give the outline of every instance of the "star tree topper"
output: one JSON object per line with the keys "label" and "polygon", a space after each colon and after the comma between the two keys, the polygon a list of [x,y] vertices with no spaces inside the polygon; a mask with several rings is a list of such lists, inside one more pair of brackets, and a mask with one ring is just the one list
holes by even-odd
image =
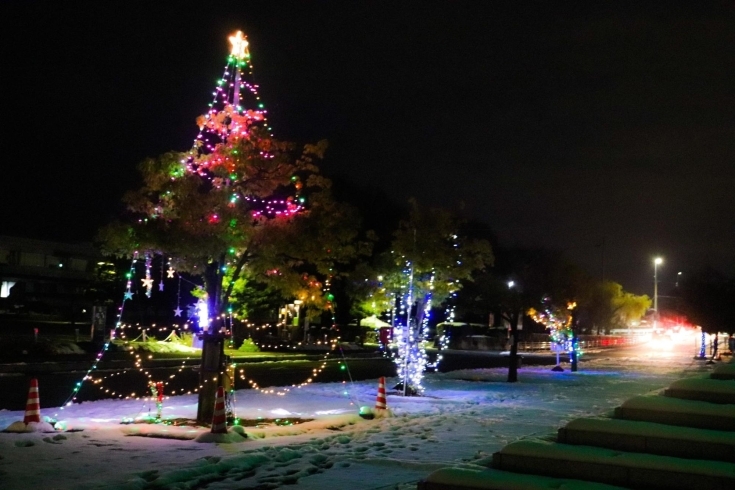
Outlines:
{"label": "star tree topper", "polygon": [[229,37],[229,41],[231,42],[232,46],[231,54],[240,60],[245,59],[250,57],[248,47],[249,43],[248,42],[241,31],[237,31],[235,35]]}

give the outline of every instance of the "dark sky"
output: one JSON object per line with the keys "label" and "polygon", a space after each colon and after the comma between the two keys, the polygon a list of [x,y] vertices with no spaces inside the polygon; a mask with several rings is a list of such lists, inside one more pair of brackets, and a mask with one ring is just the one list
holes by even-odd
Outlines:
{"label": "dark sky", "polygon": [[118,212],[121,195],[137,184],[136,163],[168,150],[187,150],[196,134],[195,117],[204,112],[229,51],[228,34],[240,28],[249,36],[255,76],[277,137],[305,142],[328,138],[331,145],[324,172],[381,188],[400,202],[413,195],[425,203],[452,206],[463,200],[471,215],[491,225],[503,243],[555,247],[599,274],[603,237],[605,241],[605,273],[634,292],[651,294],[654,255],[666,258],[660,272],[663,289],[673,285],[676,274],[708,263],[731,272],[735,266],[735,165],[735,7],[733,1],[693,2],[521,2],[447,1],[396,2],[334,1],[132,2],[45,2],[5,0],[0,7],[0,39],[3,118],[0,129],[1,193],[0,234],[67,240],[89,240],[99,226]]}

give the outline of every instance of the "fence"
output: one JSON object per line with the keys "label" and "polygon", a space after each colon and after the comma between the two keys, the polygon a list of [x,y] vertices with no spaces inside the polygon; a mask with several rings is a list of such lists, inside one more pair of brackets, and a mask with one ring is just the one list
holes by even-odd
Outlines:
{"label": "fence", "polygon": [[[627,346],[642,343],[650,340],[650,336],[637,334],[616,335],[581,335],[578,337],[579,341],[579,345],[582,350],[594,348],[603,348]],[[518,341],[518,351],[549,351],[552,343],[548,341],[548,335],[542,334],[533,334],[530,340]]]}

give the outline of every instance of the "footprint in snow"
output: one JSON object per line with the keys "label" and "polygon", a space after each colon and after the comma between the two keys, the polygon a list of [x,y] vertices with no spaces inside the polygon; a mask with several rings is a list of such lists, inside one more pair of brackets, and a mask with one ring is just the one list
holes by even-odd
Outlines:
{"label": "footprint in snow", "polygon": [[328,459],[327,456],[319,454],[320,455],[313,455],[313,456],[309,458],[309,462],[312,464],[317,466],[322,465],[327,462]]}
{"label": "footprint in snow", "polygon": [[158,474],[158,470],[150,470],[139,473],[140,478],[148,482],[151,482],[157,479],[158,479],[159,475]]}
{"label": "footprint in snow", "polygon": [[15,446],[18,447],[29,447],[36,446],[34,442],[30,440],[20,440],[15,442]]}

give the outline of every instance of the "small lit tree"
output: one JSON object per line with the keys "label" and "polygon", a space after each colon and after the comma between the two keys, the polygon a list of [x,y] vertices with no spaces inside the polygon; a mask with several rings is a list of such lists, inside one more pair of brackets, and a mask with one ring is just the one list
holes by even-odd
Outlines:
{"label": "small lit tree", "polygon": [[471,280],[472,272],[491,265],[493,258],[489,243],[484,240],[471,240],[458,236],[463,221],[447,210],[422,208],[413,200],[408,219],[401,221],[393,239],[390,252],[382,257],[382,265],[377,268],[382,273],[370,301],[394,310],[394,359],[400,381],[398,388],[405,394],[420,394],[423,390],[422,381],[428,360],[424,344],[426,340],[429,315],[431,308],[456,295],[461,286],[460,280]]}

